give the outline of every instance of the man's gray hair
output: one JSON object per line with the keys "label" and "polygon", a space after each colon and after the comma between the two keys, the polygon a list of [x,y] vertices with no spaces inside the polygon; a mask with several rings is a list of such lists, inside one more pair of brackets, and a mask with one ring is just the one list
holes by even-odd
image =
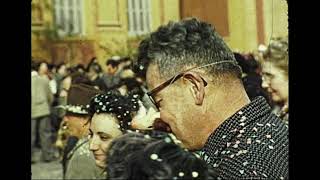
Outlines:
{"label": "man's gray hair", "polygon": [[159,66],[160,74],[165,77],[169,77],[191,66],[202,66],[213,63],[223,61],[228,61],[228,63],[218,63],[217,65],[209,66],[204,68],[208,73],[213,74],[226,73],[234,75],[241,78],[241,69],[238,65],[232,52],[215,30],[215,28],[209,24],[198,20],[194,18],[190,19],[186,19],[179,22],[170,22],[165,26],[160,27],[148,37],[140,43],[138,58],[138,63],[141,62],[149,61],[148,64],[153,63],[157,64]]}

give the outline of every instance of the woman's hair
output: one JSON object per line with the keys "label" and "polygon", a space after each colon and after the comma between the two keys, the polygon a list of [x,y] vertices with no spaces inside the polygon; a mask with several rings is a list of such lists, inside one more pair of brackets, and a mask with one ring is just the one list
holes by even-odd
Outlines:
{"label": "woman's hair", "polygon": [[262,76],[256,71],[261,68],[261,64],[256,60],[252,54],[246,54],[234,53],[234,55],[239,65],[242,69],[242,72],[246,74],[246,75],[242,77],[242,81],[247,94],[249,96],[250,100],[252,100],[258,96],[262,96],[267,100],[270,105],[272,105],[272,103],[269,96],[267,91],[262,87]]}
{"label": "woman's hair", "polygon": [[256,60],[252,54],[243,55],[239,53],[234,53],[235,58],[242,70],[242,72],[247,74],[256,73],[256,70],[260,68],[262,68],[261,67],[260,63]]}
{"label": "woman's hair", "polygon": [[141,180],[156,179],[211,179],[215,177],[214,173],[205,162],[194,154],[176,145],[171,137],[166,133],[155,132],[153,131],[146,134],[138,133],[128,133],[112,141],[107,154],[107,166],[106,168],[108,179],[137,179]]}
{"label": "woman's hair", "polygon": [[264,56],[266,62],[267,61],[272,62],[275,66],[283,70],[287,73],[288,73],[288,63],[289,59],[288,50],[288,38],[286,37],[278,37],[272,39],[270,44],[268,47],[267,51]]}
{"label": "woman's hair", "polygon": [[93,97],[91,100],[89,107],[89,113],[91,117],[96,113],[98,114],[103,113],[112,114],[118,119],[121,131],[123,131],[129,129],[131,124],[132,119],[135,114],[139,109],[138,99],[139,101],[139,96],[135,94],[130,94],[125,96],[121,95],[119,91],[115,90],[111,90],[113,91],[109,91],[105,94],[99,94]]}

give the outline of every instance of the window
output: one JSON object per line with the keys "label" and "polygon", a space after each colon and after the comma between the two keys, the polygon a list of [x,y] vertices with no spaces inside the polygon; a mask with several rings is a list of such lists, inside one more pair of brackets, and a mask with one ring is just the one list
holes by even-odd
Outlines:
{"label": "window", "polygon": [[63,31],[64,34],[74,35],[83,33],[83,20],[82,16],[83,6],[83,0],[53,0],[54,4],[55,20],[56,25],[59,30]]}
{"label": "window", "polygon": [[150,0],[128,0],[128,20],[129,34],[132,35],[141,35],[150,32],[151,17],[151,9]]}

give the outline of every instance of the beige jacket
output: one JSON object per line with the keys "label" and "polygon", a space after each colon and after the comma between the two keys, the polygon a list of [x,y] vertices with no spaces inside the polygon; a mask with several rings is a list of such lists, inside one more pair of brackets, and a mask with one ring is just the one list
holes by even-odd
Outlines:
{"label": "beige jacket", "polygon": [[48,78],[39,76],[36,72],[32,72],[32,77],[31,75],[32,80],[31,89],[32,93],[31,106],[32,111],[31,116],[32,119],[51,114],[50,113],[50,108],[51,104],[53,101],[53,95],[50,89],[49,83],[49,79]]}

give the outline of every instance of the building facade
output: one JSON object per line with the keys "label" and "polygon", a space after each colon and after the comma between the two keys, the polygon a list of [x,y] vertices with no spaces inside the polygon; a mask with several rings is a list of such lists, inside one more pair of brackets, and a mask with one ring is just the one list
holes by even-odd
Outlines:
{"label": "building facade", "polygon": [[86,65],[92,57],[96,57],[103,66],[106,60],[114,55],[124,55],[134,53],[142,37],[155,30],[161,25],[166,24],[171,20],[176,21],[188,17],[197,17],[214,25],[232,49],[242,51],[251,51],[257,49],[259,44],[268,44],[270,37],[281,36],[288,35],[287,4],[285,0],[174,0],[32,0],[32,22],[31,26],[32,32],[32,57],[35,59],[44,60],[50,63],[58,64],[61,62],[72,64],[80,63]]}

